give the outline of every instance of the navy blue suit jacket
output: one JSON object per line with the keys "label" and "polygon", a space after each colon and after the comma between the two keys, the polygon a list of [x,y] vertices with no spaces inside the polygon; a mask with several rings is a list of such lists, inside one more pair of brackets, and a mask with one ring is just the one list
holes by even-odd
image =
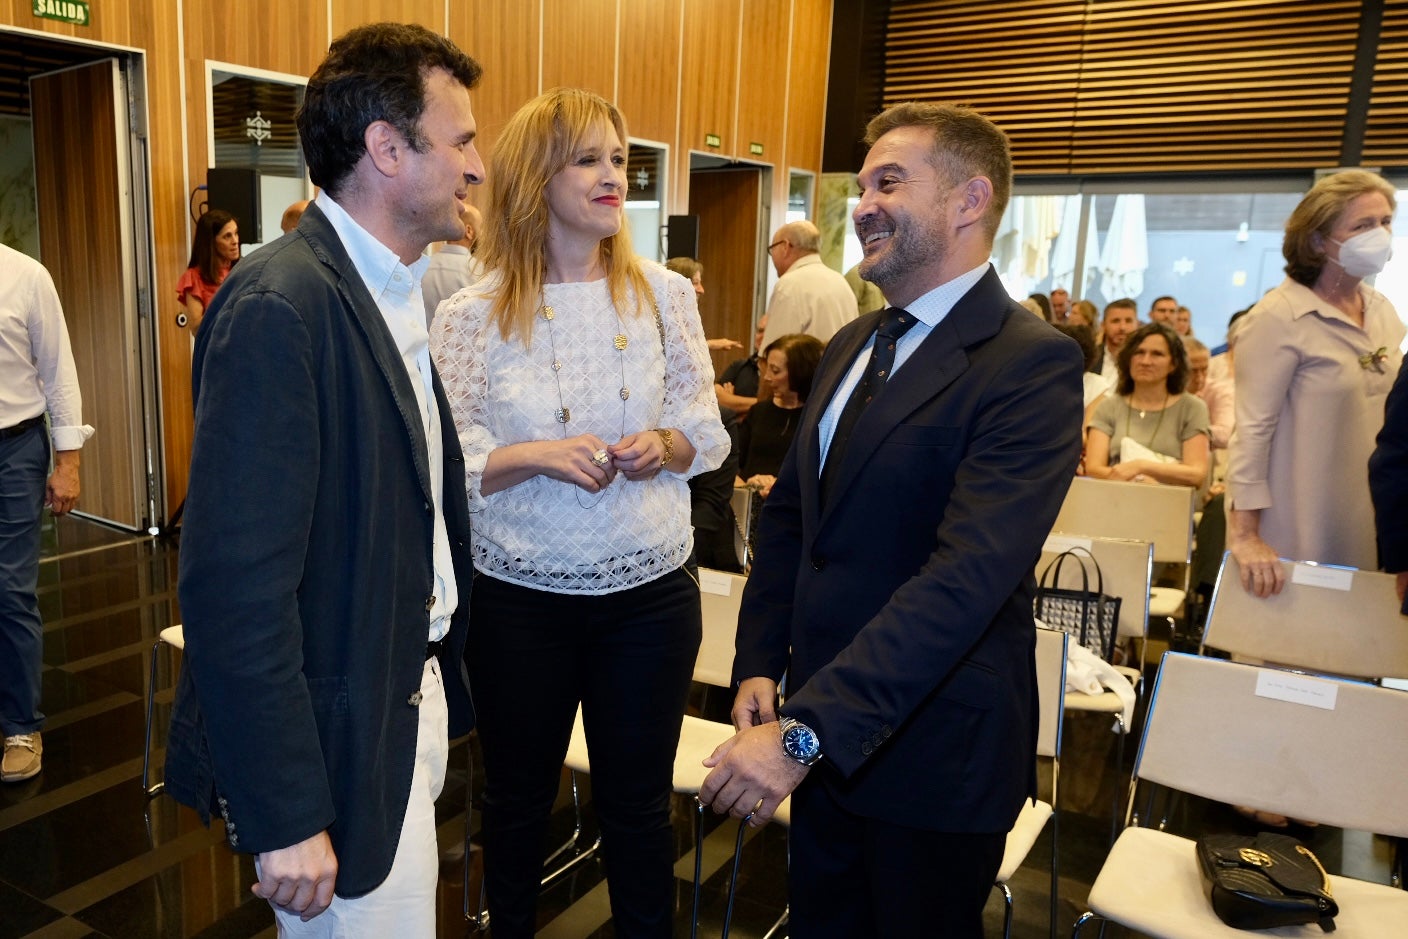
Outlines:
{"label": "navy blue suit jacket", "polygon": [[[1396,573],[1408,570],[1408,361],[1400,371],[1386,402],[1384,424],[1378,436],[1376,449],[1369,461],[1370,487],[1375,510],[1377,539],[1380,564],[1384,570]],[[1408,597],[1400,610],[1408,616]]]}
{"label": "navy blue suit jacket", "polygon": [[[326,216],[311,205],[296,230],[237,265],[212,303],[197,337],[194,368],[196,430],[180,557],[179,592],[187,644],[167,749],[167,790],[206,818],[217,812],[226,819],[228,840],[238,851],[259,852],[284,847],[327,829],[339,859],[338,895],[361,896],[386,879],[400,835],[415,760],[420,686],[428,638],[428,599],[433,593],[433,504],[424,430],[410,377],[386,324]],[[468,731],[473,722],[463,661],[471,573],[463,458],[439,377],[434,386],[444,453],[443,503],[454,559],[460,601],[441,660],[454,736]]]}
{"label": "navy blue suit jacket", "polygon": [[1071,481],[1080,450],[1083,363],[1077,345],[1013,302],[991,268],[897,371],[854,428],[830,505],[820,505],[818,421],[847,370],[871,338],[881,313],[868,314],[842,329],[830,342],[816,376],[799,432],[761,515],[755,565],[743,597],[733,678],[789,676],[791,694],[781,710],[816,729],[825,757],[804,784],[824,783],[851,812],[917,828],[948,832],[1004,832],[1034,786],[1036,711],[1032,601],[1034,564]]}

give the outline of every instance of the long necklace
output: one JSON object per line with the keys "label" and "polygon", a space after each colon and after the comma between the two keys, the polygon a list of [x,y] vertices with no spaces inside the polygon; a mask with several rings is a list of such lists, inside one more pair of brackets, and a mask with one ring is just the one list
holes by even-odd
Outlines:
{"label": "long necklace", "polygon": [[[1169,396],[1166,390],[1162,408],[1160,410],[1158,420],[1145,445],[1151,450],[1153,450],[1152,444],[1157,435],[1163,421],[1164,415],[1168,409],[1168,402]],[[1130,413],[1135,410],[1133,394],[1130,394],[1126,417],[1126,428],[1125,437],[1130,437]],[[1139,413],[1141,420],[1146,416],[1146,409],[1141,409]]]}
{"label": "long necklace", "polygon": [[[547,323],[551,355],[551,366],[558,398],[558,407],[554,413],[555,420],[560,424],[563,440],[568,438],[567,425],[571,419],[571,412],[565,403],[561,383],[562,363],[555,346],[555,311],[544,299],[539,313]],[[619,332],[612,337],[613,346],[617,350],[621,381],[618,394],[621,401],[621,432],[617,440],[626,437],[626,403],[630,396],[625,373],[625,351],[630,343],[619,313],[613,302],[612,307],[616,316]],[[587,509],[594,508],[604,500],[609,489],[603,489],[594,501],[587,503],[582,501],[580,488],[573,486],[579,506]]]}

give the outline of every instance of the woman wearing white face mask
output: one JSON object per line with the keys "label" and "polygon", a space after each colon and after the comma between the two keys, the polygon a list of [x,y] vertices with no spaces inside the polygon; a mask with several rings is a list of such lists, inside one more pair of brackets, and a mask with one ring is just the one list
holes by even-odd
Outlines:
{"label": "woman wearing white face mask", "polygon": [[1347,171],[1324,177],[1307,194],[1289,218],[1283,245],[1288,279],[1254,306],[1238,336],[1236,371],[1236,428],[1230,443],[1228,483],[1228,546],[1240,564],[1243,587],[1261,597],[1280,591],[1284,577],[1277,556],[1371,569],[1377,568],[1373,511],[1367,484],[1367,462],[1383,420],[1385,398],[1399,369],[1405,328],[1389,300],[1361,279],[1380,273],[1391,254],[1395,189],[1381,177],[1364,171]]}

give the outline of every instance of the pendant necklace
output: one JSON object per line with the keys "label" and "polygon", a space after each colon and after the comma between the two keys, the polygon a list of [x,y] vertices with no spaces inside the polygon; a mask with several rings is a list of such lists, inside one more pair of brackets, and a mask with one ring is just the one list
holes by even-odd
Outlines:
{"label": "pendant necklace", "polygon": [[[1146,444],[1149,449],[1153,449],[1152,444],[1157,435],[1168,407],[1169,396],[1166,391],[1164,399],[1163,406],[1160,411],[1158,420]],[[1138,409],[1134,404],[1134,398],[1132,393],[1129,398],[1129,403],[1126,415],[1126,426],[1125,437],[1130,437],[1130,412],[1137,409],[1141,420],[1146,417],[1147,409]]]}
{"label": "pendant necklace", "polygon": [[[565,403],[561,383],[562,364],[556,349],[554,323],[556,316],[555,310],[543,298],[539,313],[547,323],[551,355],[551,367],[557,392],[558,406],[554,413],[555,420],[560,424],[563,440],[568,438],[567,424],[571,421],[571,412]],[[630,344],[618,311],[612,303],[612,309],[616,316],[619,332],[612,337],[613,345],[617,352],[621,379],[618,395],[621,401],[621,432],[618,440],[625,437],[627,415],[626,410],[630,392],[626,383],[625,368],[625,351]],[[594,508],[604,500],[609,491],[609,486],[600,491],[595,499],[589,503],[582,501],[582,489],[574,485],[575,495],[579,506],[585,509]]]}

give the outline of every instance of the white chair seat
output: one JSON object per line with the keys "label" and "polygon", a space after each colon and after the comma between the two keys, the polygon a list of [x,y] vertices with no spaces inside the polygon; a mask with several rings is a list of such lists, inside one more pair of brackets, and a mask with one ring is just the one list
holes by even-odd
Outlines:
{"label": "white chair seat", "polygon": [[[697,793],[709,771],[702,763],[718,745],[735,735],[731,725],[686,715],[682,723],[680,741],[674,762],[672,788],[677,793]],[[569,769],[579,772],[590,773],[590,764],[581,710],[579,706],[576,716],[565,762]]]}
{"label": "white chair seat", "polygon": [[1027,800],[1023,804],[1020,814],[1006,838],[1003,858],[996,879],[996,883],[1007,883],[1016,870],[1026,858],[1053,813],[1053,806],[1047,802]]}
{"label": "white chair seat", "polygon": [[[1193,841],[1153,829],[1128,828],[1119,836],[1090,891],[1089,908],[1138,932],[1173,939],[1184,937],[1200,939],[1245,939],[1254,933],[1226,926],[1216,916],[1201,881]],[[1375,939],[1402,934],[1408,919],[1408,891],[1343,877],[1331,876],[1332,892],[1340,908],[1335,939]],[[1325,935],[1316,924],[1255,931],[1254,935],[1273,937],[1301,937],[1319,939]]]}
{"label": "white chair seat", "polygon": [[1164,617],[1177,616],[1183,605],[1186,597],[1185,590],[1169,587],[1155,586],[1150,589],[1149,617]]}
{"label": "white chair seat", "polygon": [[178,624],[166,628],[160,631],[158,637],[160,641],[172,646],[177,649],[184,650],[184,633],[182,625]]}

